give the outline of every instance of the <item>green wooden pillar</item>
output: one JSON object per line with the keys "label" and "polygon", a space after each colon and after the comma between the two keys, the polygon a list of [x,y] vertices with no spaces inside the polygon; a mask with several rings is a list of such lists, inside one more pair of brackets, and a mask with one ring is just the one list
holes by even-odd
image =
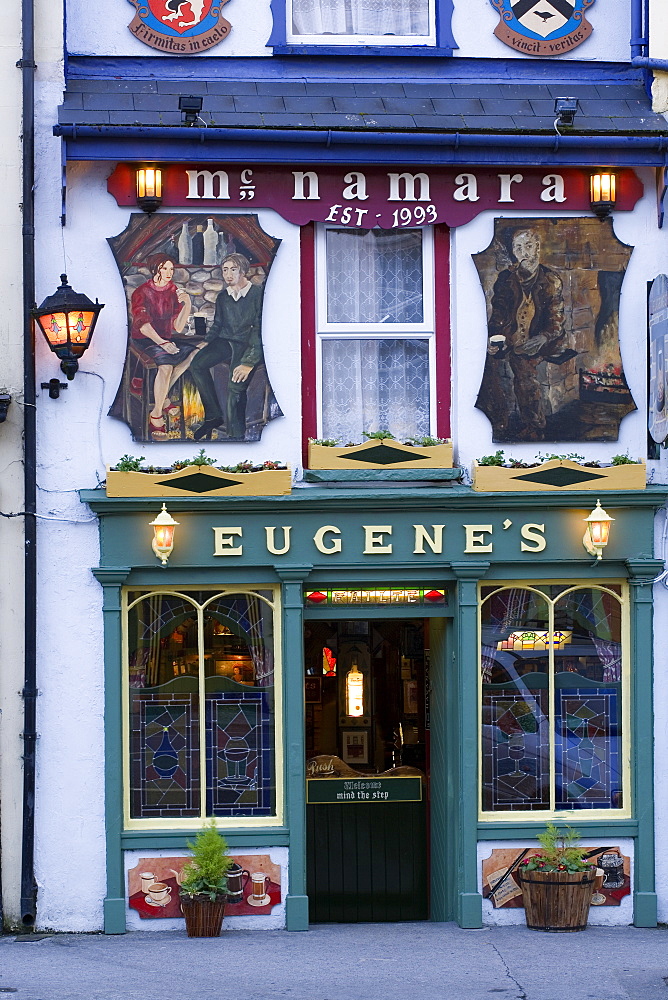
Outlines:
{"label": "green wooden pillar", "polygon": [[453,673],[449,717],[453,735],[449,742],[449,757],[457,778],[458,819],[453,821],[451,832],[455,846],[455,859],[459,882],[454,888],[456,921],[463,928],[478,928],[482,926],[482,898],[478,890],[477,870],[478,775],[478,584],[489,568],[488,561],[452,562],[451,567],[457,579],[458,604],[455,625],[455,669]]}
{"label": "green wooden pillar", "polygon": [[122,731],[122,644],[121,589],[130,571],[129,567],[93,569],[93,574],[103,587],[105,710],[105,813],[107,890],[104,902],[104,933],[109,934],[126,933],[125,911],[126,907],[125,886],[121,840],[123,816]]}
{"label": "green wooden pillar", "polygon": [[664,562],[648,557],[626,560],[631,592],[631,661],[632,692],[631,719],[633,740],[632,773],[632,794],[638,830],[634,854],[634,925],[641,927],[655,927],[657,923],[657,901],[655,887],[654,798],[653,681],[653,581],[664,569]]}
{"label": "green wooden pillar", "polygon": [[289,886],[286,901],[286,929],[292,931],[308,931],[308,897],[306,893],[306,820],[305,797],[305,741],[303,619],[303,591],[304,581],[311,571],[312,565],[281,566],[276,570],[282,582],[283,630],[283,643],[284,739],[283,743],[284,759],[286,820],[289,830]]}

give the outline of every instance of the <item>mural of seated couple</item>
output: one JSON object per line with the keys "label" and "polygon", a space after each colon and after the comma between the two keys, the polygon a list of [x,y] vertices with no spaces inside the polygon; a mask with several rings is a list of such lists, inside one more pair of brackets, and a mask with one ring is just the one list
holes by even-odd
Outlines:
{"label": "mural of seated couple", "polygon": [[269,381],[264,360],[262,333],[262,315],[265,283],[280,242],[262,231],[255,215],[195,217],[178,214],[150,216],[132,214],[128,229],[108,241],[125,284],[128,314],[128,342],[121,381],[109,414],[127,422],[136,441],[258,441],[267,421],[283,415]]}

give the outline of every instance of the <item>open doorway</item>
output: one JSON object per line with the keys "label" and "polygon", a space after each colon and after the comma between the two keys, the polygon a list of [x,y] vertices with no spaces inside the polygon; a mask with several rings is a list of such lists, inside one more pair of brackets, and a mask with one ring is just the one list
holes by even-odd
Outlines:
{"label": "open doorway", "polygon": [[311,920],[340,922],[417,920],[429,917],[428,835],[429,747],[429,620],[416,618],[357,619],[308,620],[305,629],[305,675],[307,783],[307,878]]}

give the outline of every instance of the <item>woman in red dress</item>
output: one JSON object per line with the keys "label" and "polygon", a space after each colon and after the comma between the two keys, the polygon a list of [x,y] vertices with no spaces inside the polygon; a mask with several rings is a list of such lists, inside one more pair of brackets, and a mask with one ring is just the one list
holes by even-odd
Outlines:
{"label": "woman in red dress", "polygon": [[167,436],[165,416],[163,410],[169,391],[177,380],[189,366],[197,349],[195,345],[180,348],[172,342],[173,336],[182,332],[190,315],[191,305],[190,296],[182,289],[177,288],[173,280],[176,261],[167,254],[156,254],[149,258],[148,263],[152,278],[136,288],[131,297],[130,303],[131,321],[131,337],[140,343],[142,350],[158,365],[154,385],[154,404],[149,417],[149,430],[154,440],[165,440]]}

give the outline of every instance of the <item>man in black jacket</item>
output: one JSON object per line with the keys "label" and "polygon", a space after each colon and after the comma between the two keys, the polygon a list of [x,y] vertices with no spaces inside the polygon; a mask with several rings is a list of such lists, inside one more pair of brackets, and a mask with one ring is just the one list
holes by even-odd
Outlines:
{"label": "man in black jacket", "polygon": [[503,384],[499,368],[502,361],[507,361],[512,372],[514,394],[519,423],[512,436],[515,441],[539,441],[545,438],[546,418],[543,392],[537,369],[541,361],[555,359],[562,347],[565,334],[564,317],[563,283],[556,272],[540,263],[540,238],[533,229],[515,231],[512,238],[512,252],[515,262],[499,274],[495,282],[492,299],[492,310],[488,325],[488,344],[485,371],[476,406],[485,412],[494,425],[494,440],[508,440],[508,422],[514,407]]}
{"label": "man in black jacket", "polygon": [[[196,355],[190,367],[190,373],[198,389],[204,408],[204,422],[194,431],[194,438],[199,441],[224,423],[228,439],[243,440],[246,427],[246,400],[249,377],[263,358],[261,334],[262,302],[262,287],[254,284],[248,279],[250,264],[246,256],[233,252],[222,261],[222,273],[225,286],[217,297],[213,322],[206,335],[207,343]],[[229,364],[229,374],[225,418],[222,412],[211,372],[212,367],[221,362]]]}

